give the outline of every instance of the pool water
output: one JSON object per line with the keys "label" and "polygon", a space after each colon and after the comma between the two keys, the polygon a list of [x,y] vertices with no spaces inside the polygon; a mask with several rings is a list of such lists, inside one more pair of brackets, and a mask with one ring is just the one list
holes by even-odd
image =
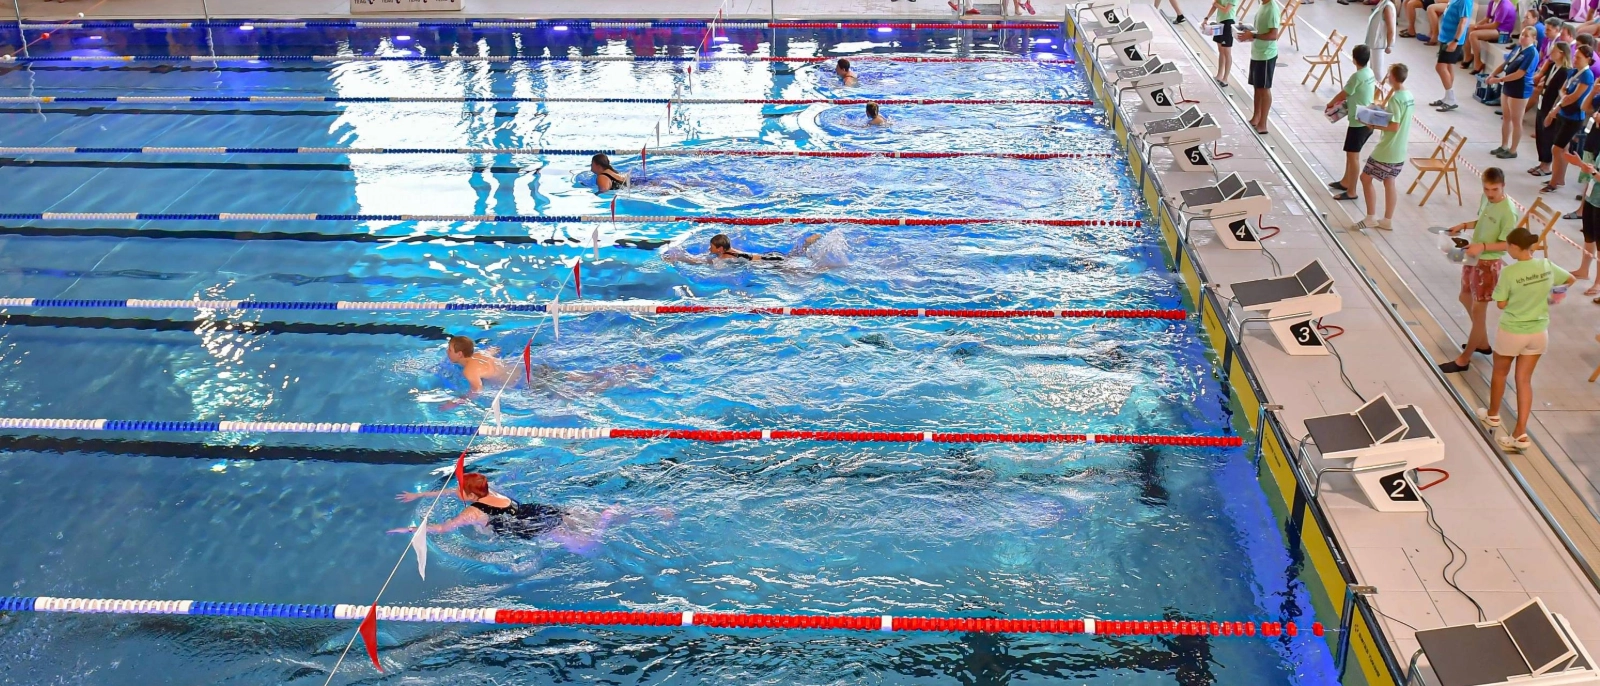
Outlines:
{"label": "pool water", "polygon": [[[482,439],[472,447],[472,464],[510,496],[592,513],[611,507],[631,515],[583,550],[468,531],[435,535],[425,582],[406,561],[382,600],[394,605],[1291,621],[1310,607],[1243,450],[1103,445],[770,444]],[[0,314],[0,416],[478,423],[488,407],[444,360],[444,336],[463,333],[512,357],[530,339],[543,376],[504,394],[503,419],[511,425],[1222,434],[1231,427],[1193,322],[900,320],[603,314],[563,317],[558,340],[544,315],[488,312],[228,312],[10,309]],[[582,257],[583,299],[850,307],[1182,307],[1150,229],[1021,225],[712,227],[688,224],[11,222],[0,229],[0,297],[322,300],[572,300],[571,261]],[[397,503],[394,493],[435,487],[465,442],[459,437],[36,434],[0,436],[0,575],[6,594],[356,604],[369,602],[407,542],[383,531],[417,522],[427,502]],[[550,628],[382,623],[385,667],[410,683],[857,683],[1330,684],[1336,679],[1320,638],[1234,639]],[[889,127],[866,127],[860,108],[801,106],[529,104],[513,105],[59,105],[0,111],[0,146],[343,146],[635,148],[658,147],[747,149],[1119,152],[1102,112],[1089,107],[985,106],[884,107]],[[609,214],[614,198],[595,194],[585,157],[484,155],[36,156],[0,159],[5,212],[216,212]],[[0,94],[584,95],[767,98],[854,97],[1083,98],[1090,91],[1075,65],[861,63],[862,85],[847,89],[822,69],[725,62],[704,65],[626,64],[59,65],[0,68]],[[1146,212],[1121,154],[1105,158],[904,160],[663,157],[615,159],[640,182],[615,198],[618,215],[1141,218]],[[339,621],[0,615],[0,683],[322,683],[354,628]],[[214,37],[219,54],[359,52],[669,52],[702,39],[702,32],[412,32],[259,31]],[[1029,54],[1048,33],[898,36],[840,31],[733,33],[724,53],[852,56],[861,53]],[[802,257],[770,266],[669,264],[662,246],[697,254],[719,229],[749,251],[786,250],[806,231],[836,232],[851,248],[848,265],[823,268]],[[66,30],[31,46],[33,53],[204,53],[193,31],[106,31],[98,42]],[[370,682],[377,676],[356,648],[333,682]],[[129,237],[154,228],[191,237]],[[601,259],[585,244],[599,230]]]}

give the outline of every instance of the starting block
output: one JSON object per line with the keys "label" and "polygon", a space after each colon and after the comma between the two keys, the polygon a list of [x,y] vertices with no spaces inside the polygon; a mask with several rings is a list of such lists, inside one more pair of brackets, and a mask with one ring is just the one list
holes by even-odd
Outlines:
{"label": "starting block", "polygon": [[[1289,355],[1328,355],[1328,350],[1316,327],[1316,320],[1342,310],[1342,299],[1333,290],[1333,281],[1319,261],[1314,260],[1293,275],[1234,283],[1231,287],[1233,298],[1243,311],[1264,313],[1255,321],[1267,321],[1280,347]],[[1245,321],[1240,321],[1241,331]]]}
{"label": "starting block", "polygon": [[1140,136],[1149,147],[1164,147],[1173,151],[1175,163],[1181,171],[1215,171],[1203,146],[1219,139],[1221,135],[1221,128],[1210,114],[1203,114],[1195,107],[1190,107],[1177,117],[1148,121],[1143,124]]}
{"label": "starting block", "polygon": [[1145,110],[1152,112],[1177,112],[1176,100],[1173,95],[1175,88],[1183,81],[1175,62],[1164,62],[1157,56],[1152,55],[1146,62],[1139,66],[1116,69],[1113,83],[1118,89],[1118,100],[1124,91],[1135,90],[1140,94]]}

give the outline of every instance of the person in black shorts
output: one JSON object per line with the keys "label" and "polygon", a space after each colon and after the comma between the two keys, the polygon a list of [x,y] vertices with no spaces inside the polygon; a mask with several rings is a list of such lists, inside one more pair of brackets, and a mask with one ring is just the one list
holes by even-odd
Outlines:
{"label": "person in black shorts", "polygon": [[1565,149],[1585,122],[1584,104],[1588,99],[1594,83],[1594,76],[1589,68],[1595,57],[1594,49],[1587,45],[1579,45],[1573,63],[1573,72],[1562,86],[1560,100],[1543,121],[1547,127],[1552,127],[1551,148],[1553,159],[1551,180],[1541,189],[1541,193],[1548,193],[1563,187],[1568,156],[1573,156]]}
{"label": "person in black shorts", "polygon": [[[1218,64],[1214,78],[1220,86],[1227,86],[1232,64],[1231,49],[1235,42],[1233,27],[1236,22],[1234,15],[1239,0],[1214,0],[1201,26],[1208,26],[1213,33],[1212,40],[1218,47]],[[1209,24],[1214,14],[1219,19],[1215,25]]]}
{"label": "person in black shorts", "polygon": [[1551,175],[1554,127],[1546,125],[1547,116],[1554,110],[1563,96],[1562,87],[1574,71],[1571,66],[1571,46],[1567,41],[1552,41],[1549,53],[1541,62],[1539,74],[1536,78],[1538,103],[1535,119],[1535,139],[1540,163],[1528,169],[1527,173],[1537,178]]}

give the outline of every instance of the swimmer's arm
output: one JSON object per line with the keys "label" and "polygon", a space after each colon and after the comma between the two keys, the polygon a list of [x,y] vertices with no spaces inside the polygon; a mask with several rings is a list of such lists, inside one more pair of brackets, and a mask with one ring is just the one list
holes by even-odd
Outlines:
{"label": "swimmer's arm", "polygon": [[[426,526],[428,533],[446,533],[467,526],[475,526],[484,524],[488,521],[481,511],[474,508],[468,507],[454,518],[444,523]],[[418,527],[412,526],[389,530],[389,533],[414,533]]]}
{"label": "swimmer's arm", "polygon": [[454,492],[454,489],[450,490],[441,490],[418,492],[405,492],[396,495],[396,500],[403,502],[409,502],[428,497],[438,497],[445,494]]}

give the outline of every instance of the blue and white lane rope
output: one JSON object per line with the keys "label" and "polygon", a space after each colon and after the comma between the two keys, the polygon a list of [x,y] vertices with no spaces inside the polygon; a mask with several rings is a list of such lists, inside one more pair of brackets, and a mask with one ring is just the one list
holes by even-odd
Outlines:
{"label": "blue and white lane rope", "polygon": [[706,305],[676,305],[646,301],[533,303],[529,302],[426,302],[404,301],[280,301],[145,299],[68,299],[0,297],[0,307],[39,308],[246,310],[345,311],[508,311],[541,313],[582,314],[611,312],[656,315],[689,314],[744,314],[778,316],[874,318],[963,318],[967,319],[1064,318],[1153,319],[1179,321],[1187,319],[1187,311],[1180,309],[1103,309],[1081,308],[1028,309],[921,308],[827,308],[783,306],[745,307]]}
{"label": "blue and white lane rope", "polygon": [[[351,155],[378,154],[467,154],[500,155],[589,156],[596,154],[625,157],[640,155],[642,149],[494,148],[434,148],[320,147],[189,147],[155,146],[100,147],[80,146],[40,146],[8,147],[0,146],[0,155],[63,154],[67,155],[134,154],[210,155],[223,154],[328,154]],[[1099,152],[879,151],[683,148],[648,149],[646,155],[661,157],[704,157],[725,156],[748,157],[847,158],[932,159],[971,157],[1028,160],[1113,158],[1115,153]]]}
{"label": "blue and white lane rope", "polygon": [[487,215],[441,214],[331,214],[309,213],[161,213],[115,212],[43,212],[39,213],[0,213],[0,221],[240,221],[265,222],[295,221],[384,222],[417,221],[541,224],[574,223],[664,223],[685,222],[706,224],[755,226],[848,224],[878,226],[939,226],[1006,223],[1028,225],[1082,227],[1137,227],[1142,225],[1138,219],[1047,219],[1037,218],[821,217],[803,216],[781,217],[749,217],[670,215]]}
{"label": "blue and white lane rope", "polygon": [[[784,57],[725,55],[679,56],[587,55],[328,55],[302,56],[280,55],[197,55],[175,56],[148,55],[132,56],[104,55],[61,55],[33,57],[20,56],[0,57],[0,63],[115,63],[183,61],[209,63],[250,62],[286,62],[326,64],[372,62],[477,63],[698,63],[708,62],[813,64],[833,61],[833,57]],[[1073,65],[1075,60],[1064,58],[898,56],[864,55],[848,57],[853,61],[929,64],[1002,63],[1008,64]]]}
{"label": "blue and white lane rope", "polygon": [[977,617],[750,613],[705,611],[668,611],[664,612],[432,607],[377,605],[222,602],[187,600],[146,600],[101,598],[0,596],[0,612],[142,615],[165,615],[347,620],[363,620],[371,609],[377,621],[404,622],[635,627],[698,627],[788,630],[799,629],[889,632],[1040,633],[1129,636],[1296,637],[1303,631],[1319,637],[1326,632],[1319,621],[1302,629],[1292,622],[1181,620],[1115,620],[1100,618]]}
{"label": "blue and white lane rope", "polygon": [[35,430],[89,432],[238,433],[261,434],[350,434],[432,436],[469,436],[576,440],[683,440],[707,442],[764,441],[931,443],[995,443],[1018,444],[1041,443],[1073,443],[1155,445],[1228,448],[1243,445],[1240,436],[1011,432],[874,431],[769,429],[742,430],[511,426],[484,424],[381,424],[265,421],[171,421],[0,417],[0,430]]}
{"label": "blue and white lane rope", "polygon": [[813,98],[779,99],[666,97],[650,98],[602,97],[486,96],[159,96],[2,96],[0,104],[94,103],[103,104],[253,104],[322,103],[367,104],[374,103],[419,103],[442,104],[477,103],[524,103],[547,104],[572,103],[599,104],[698,105],[833,105],[842,106],[875,103],[881,105],[1013,105],[1090,106],[1094,101],[1086,99],[981,99],[959,98]]}

